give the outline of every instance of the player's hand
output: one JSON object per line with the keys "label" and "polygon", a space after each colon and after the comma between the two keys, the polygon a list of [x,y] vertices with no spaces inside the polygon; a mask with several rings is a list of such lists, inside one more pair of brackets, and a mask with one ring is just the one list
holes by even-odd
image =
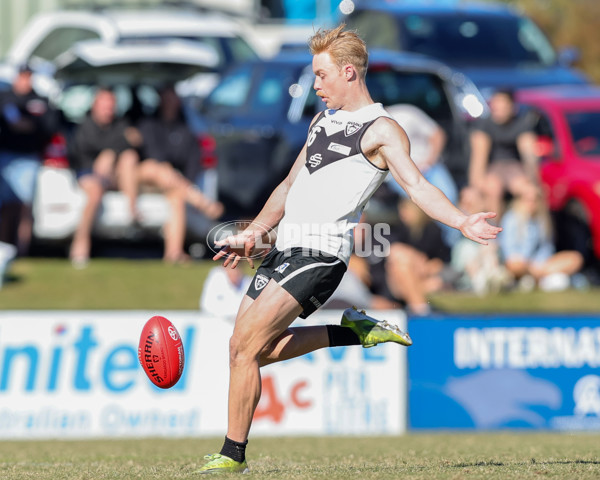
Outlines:
{"label": "player's hand", "polygon": [[252,257],[256,247],[257,240],[261,238],[260,232],[246,231],[239,234],[230,236],[214,243],[218,247],[222,248],[217,254],[213,256],[213,260],[219,260],[224,257],[223,267],[227,267],[236,268],[240,260],[245,257],[251,268],[254,268],[254,263]]}
{"label": "player's hand", "polygon": [[464,236],[480,244],[485,245],[489,243],[485,240],[495,239],[502,230],[502,228],[492,225],[487,222],[487,219],[494,218],[498,215],[494,212],[481,212],[467,217],[460,227],[460,230]]}

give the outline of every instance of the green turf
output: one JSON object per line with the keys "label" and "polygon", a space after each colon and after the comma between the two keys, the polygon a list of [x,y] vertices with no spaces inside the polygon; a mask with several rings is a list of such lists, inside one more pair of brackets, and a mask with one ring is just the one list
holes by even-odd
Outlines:
{"label": "green turf", "polygon": [[[85,270],[74,270],[66,259],[27,258],[16,261],[11,267],[8,280],[0,291],[0,309],[154,309],[158,310],[197,309],[203,283],[208,271],[217,264],[208,260],[184,265],[167,265],[157,260],[93,259]],[[433,305],[442,310],[452,312],[557,312],[561,311],[580,312],[600,312],[600,288],[596,288],[586,291],[569,291],[554,293],[509,293],[479,297],[472,294],[448,292],[432,296]]]}
{"label": "green turf", "polygon": [[17,260],[11,267],[9,277],[0,293],[0,309],[197,309],[203,282],[210,268],[214,267],[214,262],[195,262],[184,265],[169,265],[156,260],[94,259],[86,269],[75,270],[66,259],[47,259],[33,258]]}
{"label": "green turf", "polygon": [[[252,438],[248,448],[248,460],[253,478],[278,479],[423,479],[456,479],[473,478],[506,480],[550,478],[567,479],[596,479],[600,477],[600,457],[597,447],[600,435],[537,434],[414,434],[397,437],[293,438]],[[193,472],[203,464],[202,455],[220,449],[220,439],[141,439],[136,440],[0,442],[0,479],[75,479],[185,479],[198,478]]]}

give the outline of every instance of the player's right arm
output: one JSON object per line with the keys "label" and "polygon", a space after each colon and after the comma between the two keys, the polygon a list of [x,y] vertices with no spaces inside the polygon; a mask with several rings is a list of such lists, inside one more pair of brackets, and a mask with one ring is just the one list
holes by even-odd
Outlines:
{"label": "player's right arm", "polygon": [[[247,258],[250,266],[255,268],[251,257],[258,241],[263,238],[266,232],[271,232],[280,222],[285,212],[285,205],[288,193],[298,174],[306,163],[307,141],[303,147],[286,177],[273,191],[258,215],[242,233],[219,241],[215,245],[224,247],[212,259],[217,260],[225,257],[223,265],[235,268],[241,259],[242,248],[238,248],[238,253],[229,246],[233,245],[243,246],[243,256]],[[320,114],[316,114],[311,123],[311,129],[313,123]]]}

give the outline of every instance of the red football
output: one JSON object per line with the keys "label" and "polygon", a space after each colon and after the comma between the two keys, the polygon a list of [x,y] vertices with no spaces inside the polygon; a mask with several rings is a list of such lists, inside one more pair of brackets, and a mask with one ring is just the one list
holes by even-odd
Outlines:
{"label": "red football", "polygon": [[143,369],[151,381],[157,386],[165,389],[174,386],[181,377],[184,366],[184,351],[181,338],[175,326],[167,319],[161,316],[154,316],[147,321],[142,330],[138,350],[138,357]]}

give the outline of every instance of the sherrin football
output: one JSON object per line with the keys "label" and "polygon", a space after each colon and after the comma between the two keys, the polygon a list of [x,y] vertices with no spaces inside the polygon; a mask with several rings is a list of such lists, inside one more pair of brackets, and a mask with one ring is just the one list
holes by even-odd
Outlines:
{"label": "sherrin football", "polygon": [[171,321],[161,316],[154,316],[147,321],[142,330],[138,348],[138,357],[143,370],[152,382],[157,386],[165,389],[173,387],[181,377],[184,366],[184,351],[182,341],[179,333]]}

